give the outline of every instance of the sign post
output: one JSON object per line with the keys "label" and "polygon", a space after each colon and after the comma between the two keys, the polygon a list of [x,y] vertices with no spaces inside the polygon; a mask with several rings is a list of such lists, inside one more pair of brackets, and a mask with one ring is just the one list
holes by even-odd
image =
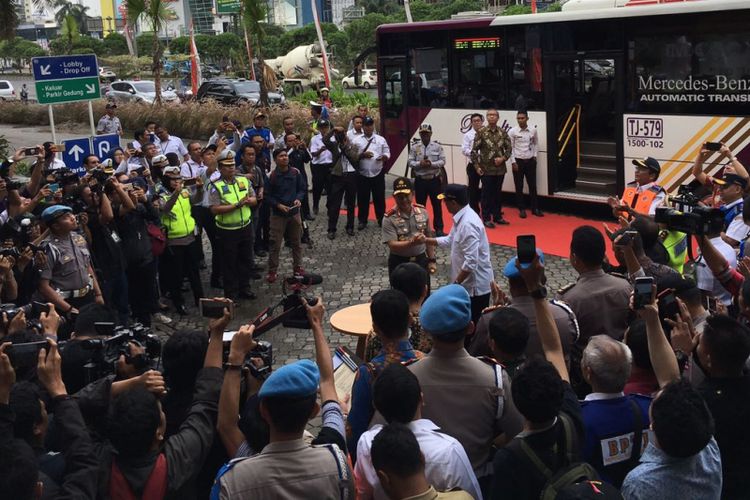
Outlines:
{"label": "sign post", "polygon": [[[88,101],[90,123],[93,136],[95,133],[95,128],[91,100],[101,98],[98,63],[96,56],[92,54],[83,54],[81,55],[73,55],[42,57],[32,57],[32,66],[38,103],[49,105],[49,112],[53,141],[56,142],[56,136],[52,104],[81,101]],[[90,144],[89,151],[93,148]]]}

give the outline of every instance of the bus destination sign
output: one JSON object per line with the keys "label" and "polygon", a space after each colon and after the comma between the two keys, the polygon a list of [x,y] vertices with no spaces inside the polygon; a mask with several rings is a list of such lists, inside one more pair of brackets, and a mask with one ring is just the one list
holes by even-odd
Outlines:
{"label": "bus destination sign", "polygon": [[454,48],[457,50],[475,50],[498,49],[501,45],[501,37],[479,37],[477,38],[459,38],[454,40]]}

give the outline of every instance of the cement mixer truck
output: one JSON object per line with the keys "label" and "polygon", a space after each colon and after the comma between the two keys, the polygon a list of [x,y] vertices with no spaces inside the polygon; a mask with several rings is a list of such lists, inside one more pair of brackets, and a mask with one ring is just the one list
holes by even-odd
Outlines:
{"label": "cement mixer truck", "polygon": [[[266,59],[265,63],[273,69],[279,79],[285,84],[290,86],[292,95],[297,95],[309,89],[325,85],[322,54],[319,43],[298,46],[285,55],[272,59]],[[338,79],[339,73],[335,69],[328,67],[331,80]]]}

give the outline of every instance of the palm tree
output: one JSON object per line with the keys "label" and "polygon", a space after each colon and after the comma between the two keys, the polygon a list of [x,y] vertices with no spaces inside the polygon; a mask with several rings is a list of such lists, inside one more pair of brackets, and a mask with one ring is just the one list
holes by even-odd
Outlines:
{"label": "palm tree", "polygon": [[[260,70],[259,80],[260,90],[260,105],[264,107],[268,107],[268,82],[266,77],[265,64],[262,49],[265,36],[265,23],[267,20],[267,4],[265,0],[242,0],[242,9],[243,19],[245,26],[255,40],[255,56],[257,57]],[[253,62],[251,59],[250,63],[252,66]]]}
{"label": "palm tree", "polygon": [[52,0],[49,2],[45,2],[45,4],[55,11],[55,19],[58,25],[62,28],[66,17],[73,14],[74,4],[67,0]]}
{"label": "palm tree", "polygon": [[161,105],[161,76],[162,64],[161,59],[162,53],[162,49],[159,38],[159,34],[168,20],[174,18],[175,14],[173,10],[168,7],[165,0],[124,0],[127,10],[128,24],[135,25],[140,20],[149,25],[153,34],[153,62],[152,67],[154,75],[155,85],[155,105]]}
{"label": "palm tree", "polygon": [[62,19],[62,23],[60,24],[61,36],[66,41],[66,53],[70,53],[72,50],[74,42],[79,36],[79,30],[77,21],[71,14]]}
{"label": "palm tree", "polygon": [[88,13],[89,7],[79,4],[75,4],[70,10],[70,14],[76,21],[79,27],[80,34],[88,34],[88,23],[87,25]]}
{"label": "palm tree", "polygon": [[16,3],[12,0],[0,0],[0,40],[11,40],[15,35],[15,30],[19,22],[18,13],[16,9]]}

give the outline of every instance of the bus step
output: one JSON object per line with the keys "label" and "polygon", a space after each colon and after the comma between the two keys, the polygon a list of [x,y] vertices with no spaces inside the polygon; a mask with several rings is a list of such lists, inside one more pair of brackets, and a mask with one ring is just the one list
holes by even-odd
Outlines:
{"label": "bus step", "polygon": [[617,146],[615,142],[605,141],[598,141],[582,140],[580,143],[580,150],[582,155],[599,155],[612,157],[616,157]]}

